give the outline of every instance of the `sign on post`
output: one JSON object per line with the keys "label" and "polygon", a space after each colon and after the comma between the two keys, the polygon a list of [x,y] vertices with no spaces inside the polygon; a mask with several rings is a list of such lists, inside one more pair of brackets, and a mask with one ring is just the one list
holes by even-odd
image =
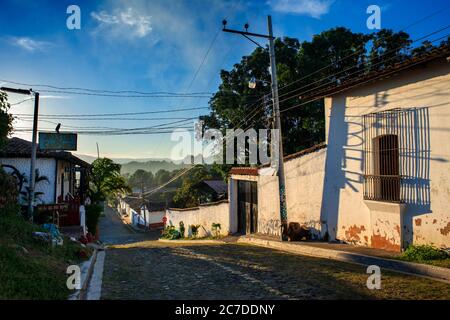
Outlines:
{"label": "sign on post", "polygon": [[65,133],[47,132],[39,132],[39,148],[42,150],[62,150],[77,151],[77,134],[75,133],[63,132]]}

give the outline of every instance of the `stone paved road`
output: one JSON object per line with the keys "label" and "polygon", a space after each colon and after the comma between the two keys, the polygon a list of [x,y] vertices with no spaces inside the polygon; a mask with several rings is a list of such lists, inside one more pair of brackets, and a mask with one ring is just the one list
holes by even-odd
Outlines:
{"label": "stone paved road", "polygon": [[109,207],[105,207],[105,216],[101,218],[99,224],[100,240],[106,244],[119,244],[134,243],[138,241],[149,240],[154,240],[159,238],[159,232],[146,233],[144,232],[136,231],[132,228],[124,224],[119,217],[117,212],[113,209]]}
{"label": "stone paved road", "polygon": [[[367,277],[366,268],[362,266],[290,254],[264,248],[238,244],[194,244],[184,245],[147,240],[142,241],[142,235],[124,244],[116,244],[107,250],[103,280],[102,299],[284,299],[376,299],[380,298],[395,299],[450,299],[450,285],[421,278],[386,272],[382,272],[382,288],[378,290],[369,290],[366,286]],[[125,231],[116,224],[112,235],[105,232],[107,237],[115,243],[125,240],[133,239],[135,235],[124,235]]]}

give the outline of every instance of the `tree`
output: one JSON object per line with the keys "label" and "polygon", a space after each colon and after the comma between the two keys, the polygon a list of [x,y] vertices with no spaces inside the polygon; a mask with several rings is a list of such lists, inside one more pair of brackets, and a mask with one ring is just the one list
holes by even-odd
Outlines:
{"label": "tree", "polygon": [[[356,33],[341,26],[323,32],[313,37],[311,41],[300,42],[293,38],[276,38],[275,43],[275,51],[277,62],[281,115],[283,135],[283,144],[285,155],[299,151],[324,141],[325,129],[324,102],[322,98],[307,103],[317,92],[374,70],[379,70],[407,58],[407,51],[411,43],[408,34],[384,29],[371,35]],[[209,103],[211,110],[210,114],[203,117],[205,129],[214,128],[223,130],[237,126],[243,129],[252,128],[256,129],[272,127],[272,104],[270,100],[264,103],[264,95],[270,94],[270,86],[258,82],[255,89],[249,89],[248,82],[253,78],[266,82],[270,82],[268,47],[256,48],[250,55],[246,56],[230,70],[221,70],[221,84]],[[227,171],[230,166],[223,165],[223,170]],[[302,102],[301,107],[296,107]]]}
{"label": "tree", "polygon": [[92,164],[90,187],[89,189],[91,198],[94,202],[103,201],[107,198],[116,196],[120,193],[130,192],[131,190],[124,177],[120,176],[120,164],[114,163],[111,159],[105,158],[100,158],[95,160]]}
{"label": "tree", "polygon": [[10,107],[10,105],[7,100],[7,94],[4,92],[0,92],[0,149],[5,145],[7,137],[11,133],[13,129],[12,124],[13,119],[12,115],[8,114],[8,111]]}
{"label": "tree", "polygon": [[191,170],[186,175],[182,181],[181,187],[177,189],[177,191],[173,199],[176,206],[181,208],[192,207],[198,206],[201,195],[200,191],[197,186],[199,182],[209,179],[213,179],[221,178],[220,173],[215,168],[208,166],[201,165],[197,165]]}
{"label": "tree", "polygon": [[[49,180],[47,176],[43,175],[40,175],[39,170],[40,169],[35,169],[35,190],[39,184],[45,183],[49,184]],[[29,203],[30,195],[30,188],[29,186],[25,186],[25,190],[21,191],[20,190],[21,199],[23,204],[27,204]],[[41,196],[44,195],[44,192],[40,192],[36,191],[34,193],[34,197],[33,202],[41,202]],[[24,175],[23,180],[24,183],[28,183],[30,181]],[[18,171],[14,173],[15,174],[19,173],[18,172]],[[18,176],[18,179],[20,179],[20,176]]]}
{"label": "tree", "polygon": [[143,170],[144,169],[137,169],[133,174],[129,176],[128,181],[129,184],[131,188],[148,189],[154,186],[154,177],[152,172]]}

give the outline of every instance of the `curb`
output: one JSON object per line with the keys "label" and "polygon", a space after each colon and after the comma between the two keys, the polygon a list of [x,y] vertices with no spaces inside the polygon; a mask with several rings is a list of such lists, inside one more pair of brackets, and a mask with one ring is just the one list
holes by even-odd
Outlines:
{"label": "curb", "polygon": [[367,266],[372,265],[376,265],[382,268],[392,271],[417,276],[426,277],[435,280],[447,283],[450,283],[450,269],[441,267],[410,262],[400,261],[342,251],[321,248],[303,245],[299,243],[294,244],[253,238],[239,238],[237,243],[243,243],[270,248],[291,253],[335,260]]}
{"label": "curb", "polygon": [[176,240],[162,239],[158,239],[158,242],[168,243],[187,244],[224,244],[225,242],[218,240]]}
{"label": "curb", "polygon": [[[90,259],[84,262],[79,265],[81,270],[81,282],[82,280],[81,288],[73,293],[69,295],[68,300],[84,300],[84,299],[89,282],[93,272],[94,267],[97,257],[97,249],[95,249]],[[88,265],[87,267],[85,266]]]}
{"label": "curb", "polygon": [[78,295],[78,300],[86,300],[87,294],[87,289],[91,279],[95,264],[97,259],[98,249],[95,249],[93,254],[90,260],[90,263],[88,271],[84,281]]}

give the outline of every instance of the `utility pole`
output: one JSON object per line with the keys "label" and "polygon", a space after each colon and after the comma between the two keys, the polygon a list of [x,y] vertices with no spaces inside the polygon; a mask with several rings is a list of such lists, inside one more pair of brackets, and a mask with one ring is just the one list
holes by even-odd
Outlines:
{"label": "utility pole", "polygon": [[33,211],[35,188],[35,174],[36,170],[35,169],[37,149],[37,138],[38,122],[39,100],[39,93],[35,91],[34,96],[35,96],[34,103],[33,129],[32,136],[31,164],[30,167],[30,175],[31,179],[30,184],[29,198],[28,211],[29,220],[33,221]]}
{"label": "utility pole", "polygon": [[18,94],[31,95],[34,93],[34,109],[33,122],[32,141],[31,150],[30,173],[29,195],[28,204],[28,218],[33,222],[33,210],[35,190],[35,169],[36,165],[37,143],[38,120],[39,104],[39,93],[35,92],[31,89],[21,89],[2,87],[0,89],[2,91],[14,93]]}
{"label": "utility pole", "polygon": [[287,240],[285,233],[287,226],[287,214],[286,195],[283,154],[282,136],[279,103],[277,75],[276,62],[273,31],[272,20],[269,14],[267,19],[268,27],[268,35],[254,33],[248,32],[249,24],[244,24],[245,31],[232,30],[226,28],[227,21],[223,19],[223,31],[226,32],[240,34],[260,47],[263,47],[258,43],[249,37],[255,37],[267,39],[269,40],[269,53],[270,59],[271,81],[274,120],[273,123],[273,128],[279,132],[279,139],[278,162],[277,174],[279,183],[280,213],[281,229],[281,240],[283,241]]}

